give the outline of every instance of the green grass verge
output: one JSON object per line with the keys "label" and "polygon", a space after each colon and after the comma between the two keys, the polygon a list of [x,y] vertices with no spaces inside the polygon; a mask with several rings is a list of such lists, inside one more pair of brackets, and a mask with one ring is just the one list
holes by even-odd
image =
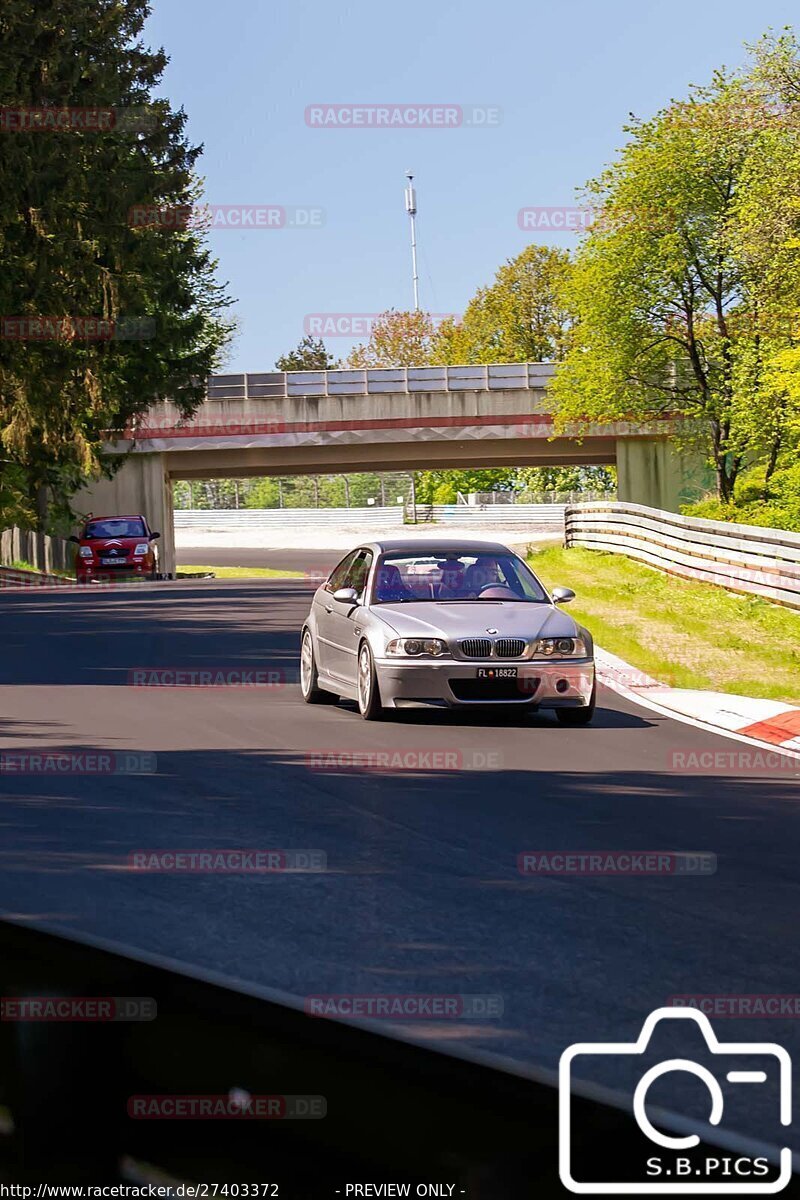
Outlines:
{"label": "green grass verge", "polygon": [[304,577],[302,572],[269,568],[249,567],[205,566],[195,566],[181,565],[176,572],[176,577],[180,578],[199,573],[212,573],[218,578],[271,578],[292,579]]}
{"label": "green grass verge", "polygon": [[[14,560],[11,564],[9,569],[28,571],[38,574],[44,573],[32,564],[24,560]],[[46,573],[64,578],[74,579],[74,572],[72,571],[53,569]]]}
{"label": "green grass verge", "polygon": [[571,586],[577,594],[568,611],[591,630],[599,645],[649,674],[677,687],[705,689],[800,704],[800,613],[753,597],[736,595],[713,585],[684,581],[649,568],[625,556],[578,548],[548,548],[532,553],[528,561],[547,586]]}

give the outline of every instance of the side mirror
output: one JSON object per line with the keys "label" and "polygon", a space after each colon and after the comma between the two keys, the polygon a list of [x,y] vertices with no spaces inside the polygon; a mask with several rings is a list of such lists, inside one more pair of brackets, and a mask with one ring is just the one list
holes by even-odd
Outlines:
{"label": "side mirror", "polygon": [[572,589],[564,587],[556,587],[552,589],[551,598],[555,604],[563,604],[572,601],[575,597],[575,593]]}
{"label": "side mirror", "polygon": [[161,536],[160,532],[151,532],[150,537],[150,541],[160,538]]}
{"label": "side mirror", "polygon": [[69,535],[68,541],[75,544],[80,544],[80,539],[74,535]]}
{"label": "side mirror", "polygon": [[342,603],[356,604],[358,600],[358,593],[353,587],[346,587],[336,590],[333,594],[333,599]]}

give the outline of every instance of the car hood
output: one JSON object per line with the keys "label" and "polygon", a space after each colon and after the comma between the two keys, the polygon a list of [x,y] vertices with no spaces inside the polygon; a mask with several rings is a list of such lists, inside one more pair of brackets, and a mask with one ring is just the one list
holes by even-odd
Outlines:
{"label": "car hood", "polygon": [[94,550],[100,553],[116,550],[132,550],[136,545],[148,542],[146,534],[139,537],[107,538],[81,538],[81,545],[85,545],[89,546]]}
{"label": "car hood", "polygon": [[507,601],[422,601],[413,603],[383,604],[373,607],[372,612],[401,637],[424,637],[443,636],[449,639],[485,636],[489,630],[496,630],[498,635],[521,637],[527,640],[539,637],[575,637],[579,631],[578,625],[568,614],[550,604]]}

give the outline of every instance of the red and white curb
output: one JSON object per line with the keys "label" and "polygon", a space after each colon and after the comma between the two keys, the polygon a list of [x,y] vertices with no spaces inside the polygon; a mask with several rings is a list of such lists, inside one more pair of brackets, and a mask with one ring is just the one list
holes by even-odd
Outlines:
{"label": "red and white curb", "polygon": [[598,682],[626,697],[663,714],[735,739],[762,746],[767,745],[800,762],[800,708],[779,701],[751,698],[719,692],[674,688],[634,667],[607,651],[596,647],[595,654]]}

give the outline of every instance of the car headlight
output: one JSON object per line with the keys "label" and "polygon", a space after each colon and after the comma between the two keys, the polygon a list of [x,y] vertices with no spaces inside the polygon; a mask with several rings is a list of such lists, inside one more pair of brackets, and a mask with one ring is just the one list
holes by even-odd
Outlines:
{"label": "car headlight", "polygon": [[392,640],[387,644],[386,651],[387,656],[428,656],[439,657],[449,653],[447,645],[442,639],[425,639],[402,638]]}
{"label": "car headlight", "polygon": [[535,647],[534,656],[554,659],[569,658],[580,658],[587,657],[587,649],[583,637],[575,638],[546,638],[538,640]]}
{"label": "car headlight", "polygon": [[91,547],[87,546],[81,546],[79,549],[79,557],[84,558],[93,558],[93,551]]}
{"label": "car headlight", "polygon": [[135,546],[134,551],[134,556],[144,555],[148,553],[149,549],[149,544],[145,542],[144,543],[140,543]]}

